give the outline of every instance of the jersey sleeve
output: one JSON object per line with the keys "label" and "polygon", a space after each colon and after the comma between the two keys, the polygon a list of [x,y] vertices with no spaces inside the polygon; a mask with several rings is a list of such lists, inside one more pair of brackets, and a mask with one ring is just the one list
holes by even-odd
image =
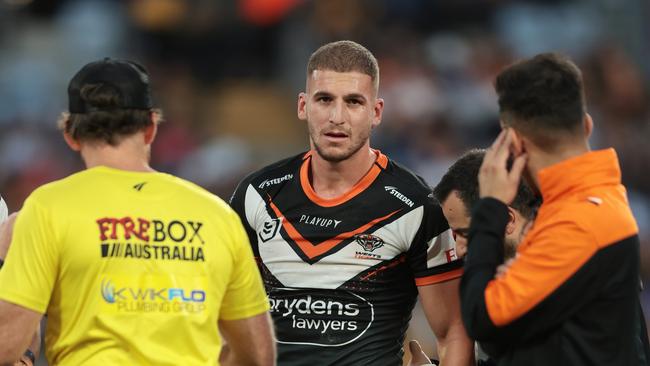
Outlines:
{"label": "jersey sleeve", "polygon": [[244,213],[245,203],[245,198],[246,190],[248,185],[248,179],[244,178],[238,185],[229,200],[229,204],[241,218]]}
{"label": "jersey sleeve", "polygon": [[417,286],[425,286],[457,278],[462,275],[463,261],[456,256],[456,245],[440,207],[431,200],[427,200],[423,207],[423,214],[419,229],[410,246],[408,253],[408,258]]}
{"label": "jersey sleeve", "polygon": [[59,242],[54,228],[53,217],[48,208],[41,205],[31,196],[26,201],[17,218],[14,228],[12,242],[6,257],[4,266],[0,272],[0,299],[41,313],[46,312],[57,276],[59,265]]}
{"label": "jersey sleeve", "polygon": [[253,250],[255,256],[259,256],[257,249],[257,234],[248,219],[246,209],[246,197],[250,184],[250,176],[242,180],[231,197],[229,204],[240,218]]}
{"label": "jersey sleeve", "polygon": [[246,318],[254,316],[269,310],[269,304],[258,269],[255,263],[250,245],[239,218],[238,219],[233,212],[232,220],[233,240],[233,270],[230,279],[223,301],[220,314],[220,319],[229,320],[233,320]]}

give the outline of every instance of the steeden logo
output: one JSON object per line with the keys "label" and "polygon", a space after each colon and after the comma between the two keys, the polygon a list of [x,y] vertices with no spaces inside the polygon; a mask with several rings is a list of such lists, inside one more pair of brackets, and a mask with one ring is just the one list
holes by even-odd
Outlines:
{"label": "steeden logo", "polygon": [[410,199],[398,191],[396,187],[392,186],[384,186],[385,191],[389,192],[390,194],[398,199],[408,206],[412,207],[414,206],[414,202]]}
{"label": "steeden logo", "polygon": [[285,175],[277,178],[269,179],[262,181],[258,186],[259,189],[263,189],[268,187],[274,185],[281,183],[281,182],[289,180],[293,178],[293,174],[287,174]]}

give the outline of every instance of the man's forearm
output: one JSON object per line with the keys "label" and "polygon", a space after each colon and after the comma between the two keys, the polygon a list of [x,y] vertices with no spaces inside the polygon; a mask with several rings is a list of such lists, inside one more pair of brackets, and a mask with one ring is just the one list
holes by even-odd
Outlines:
{"label": "man's forearm", "polygon": [[440,360],[440,366],[464,366],[475,365],[474,354],[474,344],[473,340],[469,339],[464,329],[461,324],[459,329],[450,329],[445,339],[438,340],[438,352]]}

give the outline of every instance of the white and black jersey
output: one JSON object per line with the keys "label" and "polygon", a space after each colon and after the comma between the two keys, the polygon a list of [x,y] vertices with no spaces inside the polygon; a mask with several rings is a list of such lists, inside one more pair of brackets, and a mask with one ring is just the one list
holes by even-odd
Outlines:
{"label": "white and black jersey", "polygon": [[460,277],[463,263],[455,256],[455,244],[440,208],[434,201],[431,190],[421,178],[376,151],[378,158],[367,174],[346,195],[328,200],[317,197],[310,183],[310,151],[264,168],[244,179],[231,199],[231,205],[239,213],[246,228],[266,286],[278,341],[279,365],[402,365],[402,341],[417,294],[416,285],[426,285]]}

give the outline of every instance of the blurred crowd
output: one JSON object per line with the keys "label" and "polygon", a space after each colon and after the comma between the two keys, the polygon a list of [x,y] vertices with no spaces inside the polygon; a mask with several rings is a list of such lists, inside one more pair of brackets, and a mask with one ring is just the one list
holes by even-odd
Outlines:
{"label": "blurred crowd", "polygon": [[[305,124],[296,118],[296,98],[304,86],[305,64],[311,52],[327,41],[350,38],[367,46],[378,57],[381,70],[380,94],[386,101],[384,120],[371,139],[373,145],[423,176],[433,186],[448,167],[465,149],[488,146],[499,130],[497,100],[491,84],[497,71],[517,58],[551,50],[570,55],[582,68],[587,87],[588,109],[596,125],[592,148],[616,147],[622,165],[623,177],[641,232],[644,277],[650,279],[650,105],[650,64],[644,62],[650,55],[650,4],[646,0],[520,1],[496,0],[145,0],[118,1],[100,0],[0,0],[0,191],[13,211],[20,208],[25,197],[37,186],[81,169],[81,160],[66,147],[55,124],[59,114],[67,109],[65,92],[69,78],[82,64],[107,56],[136,59],[151,71],[156,104],[164,110],[165,120],[153,149],[153,167],[192,180],[227,199],[240,179],[253,169],[308,148]],[[650,294],[645,303],[650,310]]]}

